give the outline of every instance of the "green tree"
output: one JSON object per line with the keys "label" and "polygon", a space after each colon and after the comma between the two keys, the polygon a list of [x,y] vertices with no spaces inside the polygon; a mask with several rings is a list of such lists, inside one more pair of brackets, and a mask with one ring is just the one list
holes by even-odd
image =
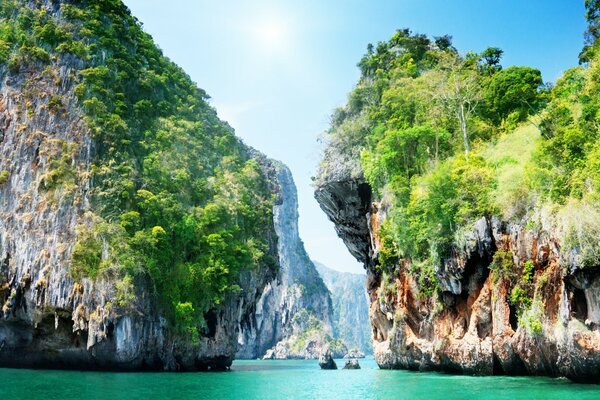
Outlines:
{"label": "green tree", "polygon": [[433,99],[444,109],[457,120],[461,134],[462,134],[465,157],[468,159],[470,147],[469,144],[469,121],[476,111],[481,100],[482,100],[480,80],[477,71],[474,69],[460,57],[454,54],[445,54],[440,57],[442,67],[430,73],[427,77],[431,83],[431,91]]}
{"label": "green tree", "polygon": [[490,75],[492,75],[496,72],[501,71],[502,67],[500,63],[503,52],[500,48],[494,47],[489,47],[482,52],[479,56],[480,60],[480,64],[479,66],[480,72]]}
{"label": "green tree", "polygon": [[600,0],[585,0],[586,15],[585,14],[588,25],[586,32],[584,34],[584,46],[579,55],[579,60],[580,64],[589,62],[593,58],[595,51],[595,45],[597,40],[600,36]]}
{"label": "green tree", "polygon": [[409,182],[414,175],[425,173],[428,163],[432,158],[437,160],[441,154],[448,152],[449,133],[429,126],[415,126],[411,128],[387,131],[372,151],[367,150],[361,154],[366,177],[375,188],[381,188],[384,182],[399,182],[397,177],[402,176],[404,182]]}
{"label": "green tree", "polygon": [[511,66],[494,74],[485,89],[484,96],[488,116],[494,123],[498,124],[512,113],[516,113],[518,121],[521,121],[531,114],[535,113],[538,109],[540,97],[538,90],[543,83],[540,71],[536,69],[528,67]]}
{"label": "green tree", "polygon": [[434,42],[438,49],[442,50],[443,51],[447,51],[456,52],[456,48],[452,45],[452,36],[448,35],[442,35],[444,36],[434,37]]}

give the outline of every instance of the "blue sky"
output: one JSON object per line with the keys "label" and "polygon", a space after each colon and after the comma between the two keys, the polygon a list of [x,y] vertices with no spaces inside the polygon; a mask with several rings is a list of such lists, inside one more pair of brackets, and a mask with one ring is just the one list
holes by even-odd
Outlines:
{"label": "blue sky", "polygon": [[213,0],[124,0],[167,56],[184,68],[196,83],[208,92],[221,118],[227,120],[245,142],[271,157],[285,162],[292,170],[299,192],[300,232],[310,256],[335,269],[352,272],[362,272],[362,267],[352,258],[313,198],[310,176],[314,175],[320,152],[317,138],[327,127],[331,111],[345,103],[346,96],[358,79],[359,73],[356,64],[364,53],[368,43],[387,40],[396,29],[405,27],[431,36],[452,35],[459,52],[481,51],[490,46],[501,47],[505,52],[502,65],[527,65],[541,69],[545,81],[554,81],[564,70],[576,65],[585,26],[583,0],[399,0],[391,1],[341,0],[253,1]]}

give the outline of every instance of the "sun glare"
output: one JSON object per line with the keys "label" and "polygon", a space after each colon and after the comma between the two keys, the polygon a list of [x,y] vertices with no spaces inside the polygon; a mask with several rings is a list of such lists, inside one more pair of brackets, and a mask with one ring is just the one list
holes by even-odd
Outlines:
{"label": "sun glare", "polygon": [[257,22],[255,29],[256,40],[257,40],[261,48],[266,51],[274,51],[279,52],[285,49],[289,38],[289,28],[283,20],[279,18],[273,17]]}

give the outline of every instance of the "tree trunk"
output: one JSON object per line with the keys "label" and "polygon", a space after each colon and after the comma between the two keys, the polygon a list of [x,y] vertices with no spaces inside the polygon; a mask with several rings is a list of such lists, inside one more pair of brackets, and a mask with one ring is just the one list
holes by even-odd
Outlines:
{"label": "tree trunk", "polygon": [[458,115],[464,142],[465,154],[466,159],[468,160],[469,154],[468,134],[467,127],[467,118],[465,112],[465,108],[464,104],[460,103]]}

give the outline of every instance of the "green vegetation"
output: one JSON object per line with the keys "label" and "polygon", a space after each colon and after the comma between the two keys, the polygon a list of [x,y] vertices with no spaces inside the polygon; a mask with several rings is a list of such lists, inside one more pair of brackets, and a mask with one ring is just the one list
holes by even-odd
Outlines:
{"label": "green vegetation", "polygon": [[50,140],[47,146],[53,157],[50,157],[49,167],[46,174],[43,177],[41,184],[42,188],[46,190],[50,190],[60,186],[74,187],[76,178],[76,172],[73,164],[73,160],[77,153],[79,147],[75,144],[69,144],[63,140]]}
{"label": "green vegetation", "polygon": [[[556,213],[556,224],[563,239],[563,246],[574,256],[572,261],[576,263],[579,267],[596,267],[600,258],[600,208],[597,203],[574,199],[570,199],[564,206],[560,207]],[[575,252],[571,252],[572,249],[578,250]]]}
{"label": "green vegetation", "polygon": [[365,177],[377,195],[387,200],[393,206],[380,231],[382,246],[380,260],[382,269],[394,269],[399,259],[411,259],[411,271],[417,275],[423,295],[431,295],[437,289],[433,268],[452,253],[461,230],[483,216],[497,214],[502,208],[495,195],[499,184],[506,185],[509,178],[498,180],[498,170],[503,164],[498,160],[492,163],[485,149],[509,133],[508,127],[513,127],[523,122],[544,104],[540,72],[523,66],[503,69],[500,65],[501,49],[490,48],[479,54],[469,53],[463,56],[453,49],[450,36],[432,39],[400,29],[391,40],[370,48],[359,64],[363,75],[344,109],[337,110],[332,119],[332,126],[326,137],[329,143],[325,156],[323,170],[352,154],[360,154],[360,165]]}
{"label": "green vegetation", "polygon": [[490,266],[490,270],[495,272],[496,277],[500,278],[505,280],[512,281],[514,277],[513,274],[515,265],[513,252],[509,251],[497,250],[494,255],[493,260]]}
{"label": "green vegetation", "polygon": [[10,175],[8,171],[3,170],[1,171],[0,172],[0,185],[2,185],[8,181]]}
{"label": "green vegetation", "polygon": [[[511,251],[497,250],[494,255],[493,260],[489,268],[494,273],[493,278],[495,282],[500,282],[509,289],[508,302],[516,308],[519,318],[523,318],[523,321],[527,320],[532,327],[535,325],[531,320],[536,313],[532,313],[532,296],[534,289],[533,279],[535,267],[534,263],[529,260],[524,263],[519,271],[518,264],[515,264],[515,260],[514,255]],[[539,319],[540,327],[541,329],[541,319]]]}
{"label": "green vegetation", "polygon": [[323,330],[322,323],[313,313],[304,309],[302,309],[296,313],[292,319],[292,323],[293,329],[297,334],[296,340],[292,341],[290,344],[290,348],[293,352],[300,353],[306,345],[306,342],[312,337],[321,335]]}
{"label": "green vegetation", "polygon": [[525,120],[529,114],[536,111],[539,105],[540,99],[540,94],[537,89],[542,85],[542,79],[540,71],[529,67],[521,67],[511,66],[492,75],[485,88],[485,98],[487,107],[486,116],[494,123],[498,125],[504,122],[509,124]]}
{"label": "green vegetation", "polygon": [[588,28],[584,35],[584,46],[579,56],[580,63],[586,63],[593,59],[597,49],[596,41],[600,36],[600,1],[596,0],[585,0],[584,2],[586,9],[586,18],[588,22]]}
{"label": "green vegetation", "polygon": [[191,302],[187,302],[183,303],[177,303],[175,308],[176,314],[176,319],[177,325],[181,333],[190,337],[191,337],[192,343],[197,344],[199,341],[199,336],[197,326],[198,325],[196,316],[197,314]]}
{"label": "green vegetation", "polygon": [[518,220],[524,217],[532,207],[535,200],[527,180],[527,171],[531,169],[534,149],[538,146],[541,135],[534,123],[534,118],[531,123],[522,124],[512,131],[506,132],[496,139],[480,146],[480,155],[494,172],[495,178],[495,186],[490,194],[493,199],[501,216],[506,220]]}
{"label": "green vegetation", "polygon": [[557,226],[563,239],[563,253],[574,256],[573,262],[580,267],[588,267],[598,265],[600,258],[600,243],[597,238],[600,231],[600,136],[597,122],[600,115],[600,54],[597,50],[598,46],[598,1],[586,1],[590,26],[586,36],[587,66],[574,68],[566,72],[553,89],[548,106],[541,114],[540,128],[543,139],[534,153],[533,165],[528,176],[532,187],[543,202],[552,206],[553,225]]}
{"label": "green vegetation", "polygon": [[[590,28],[587,35],[586,66],[570,70],[554,85],[544,85],[539,70],[519,66],[501,67],[502,49],[489,48],[480,53],[461,54],[453,47],[450,36],[431,38],[405,29],[397,31],[389,41],[371,45],[359,63],[361,78],[349,96],[347,106],[335,111],[330,128],[325,135],[326,146],[319,179],[324,180],[344,167],[351,177],[363,175],[376,197],[391,206],[379,231],[381,248],[378,268],[390,275],[405,262],[416,277],[422,296],[431,296],[438,290],[434,271],[450,257],[462,257],[466,234],[480,217],[499,216],[502,220],[561,232],[562,253],[571,257],[581,267],[597,265],[600,260],[600,195],[600,146],[598,120],[600,116],[600,54],[596,56],[600,2],[588,0]],[[531,306],[532,264],[519,271],[510,251],[499,250],[490,267],[497,277],[512,282],[512,302]]]}
{"label": "green vegetation", "polygon": [[[275,267],[277,262],[268,256],[271,236],[266,226],[271,226],[272,200],[269,185],[259,165],[229,127],[220,121],[207,101],[208,95],[196,86],[182,70],[166,58],[120,0],[61,2],[59,14],[49,13],[43,4],[8,0],[0,3],[0,63],[6,63],[12,74],[25,70],[50,70],[77,60],[85,65],[75,77],[75,90],[95,143],[95,156],[91,171],[93,185],[89,193],[93,208],[78,231],[78,241],[73,252],[71,274],[76,279],[96,279],[108,270],[123,277],[117,288],[116,306],[127,306],[133,299],[135,276],[146,275],[166,314],[181,327],[181,331],[194,337],[203,325],[202,317],[211,307],[240,292],[238,279],[243,271],[262,266]],[[62,141],[53,145],[58,156],[53,158],[42,183],[45,191],[66,185],[83,184],[89,177],[77,172],[74,165],[78,149]],[[50,112],[57,113],[65,107],[61,95],[52,95],[47,104]]]}
{"label": "green vegetation", "polygon": [[519,325],[524,327],[526,331],[529,335],[537,335],[542,333],[543,326],[542,321],[544,317],[544,305],[542,301],[538,299],[534,299],[534,300],[530,307],[526,308],[522,313],[519,318]]}
{"label": "green vegetation", "polygon": [[321,321],[315,316],[313,312],[306,309],[302,309],[296,313],[292,319],[293,335],[290,341],[290,350],[294,353],[301,354],[310,340],[322,341],[334,352],[343,353],[345,349],[345,343],[340,339],[331,337],[331,335],[327,334]]}
{"label": "green vegetation", "polygon": [[531,306],[532,300],[530,294],[533,290],[532,280],[535,266],[532,261],[529,260],[524,263],[520,278],[512,290],[509,301],[514,305],[518,307],[522,310]]}

